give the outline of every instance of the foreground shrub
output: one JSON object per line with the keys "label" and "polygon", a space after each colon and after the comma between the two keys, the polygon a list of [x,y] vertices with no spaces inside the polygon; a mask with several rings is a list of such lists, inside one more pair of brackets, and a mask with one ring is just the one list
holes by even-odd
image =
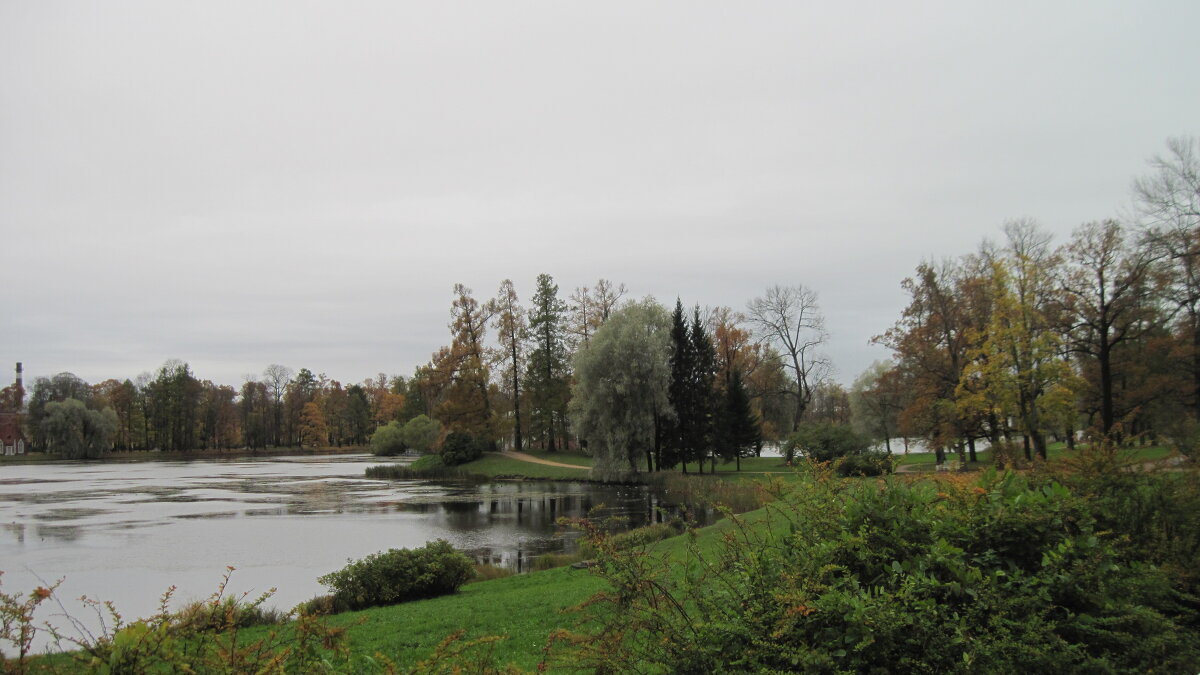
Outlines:
{"label": "foreground shrub", "polygon": [[473,561],[453,548],[445,540],[438,540],[418,549],[392,549],[352,562],[341,570],[320,577],[317,581],[333,589],[334,603],[355,609],[391,604],[452,593],[475,574]]}
{"label": "foreground shrub", "polygon": [[[282,615],[264,607],[273,590],[252,599],[224,594],[234,568],[229,568],[215,593],[206,600],[189,605],[177,613],[168,609],[175,587],[161,595],[158,613],[128,623],[111,603],[82,599],[96,614],[100,627],[99,633],[74,616],[57,614],[77,636],[46,622],[35,628],[48,634],[58,646],[70,649],[64,653],[30,658],[28,639],[35,631],[32,611],[39,603],[54,598],[57,586],[35,589],[27,602],[9,606],[13,598],[0,593],[0,639],[20,642],[16,659],[5,661],[0,657],[0,671],[7,673],[260,673],[267,674],[348,672],[351,657],[345,643],[345,629],[328,627],[319,619],[304,612]],[[248,624],[284,622],[288,624],[247,634],[243,630]]]}
{"label": "foreground shrub", "polygon": [[231,596],[217,602],[210,600],[193,602],[176,611],[174,617],[175,629],[187,632],[212,632],[225,629],[232,625],[241,628],[265,625],[278,625],[288,618],[286,614],[276,609],[265,607],[261,603],[245,602]]}
{"label": "foreground shrub", "polygon": [[731,514],[733,525],[716,552],[692,546],[685,567],[635,548],[621,549],[599,529],[591,533],[600,557],[596,569],[612,586],[583,605],[600,627],[583,634],[558,633],[555,637],[571,646],[561,656],[571,667],[608,672],[1196,672],[1200,661],[1200,630],[1195,597],[1187,594],[1178,575],[1119,545],[1125,534],[1097,529],[1100,503],[1046,478],[990,473],[974,485],[838,480],[826,469],[812,468],[798,476],[797,485],[748,521]]}

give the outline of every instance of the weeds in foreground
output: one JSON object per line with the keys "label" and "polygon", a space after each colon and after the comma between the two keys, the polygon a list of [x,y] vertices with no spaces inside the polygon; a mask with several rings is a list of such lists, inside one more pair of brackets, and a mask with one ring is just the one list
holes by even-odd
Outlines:
{"label": "weeds in foreground", "polygon": [[[5,643],[14,647],[17,654],[11,659],[0,649],[0,669],[5,673],[25,673],[32,651],[32,647],[35,637],[39,630],[34,618],[34,613],[40,605],[52,597],[62,579],[48,587],[40,586],[26,596],[5,593],[0,589],[0,643]],[[0,584],[4,572],[0,571]]]}
{"label": "weeds in foreground", "polygon": [[485,563],[476,563],[474,567],[476,576],[465,583],[473,583],[512,576],[516,574],[514,570],[507,567]]}
{"label": "weeds in foreground", "polygon": [[[274,589],[250,600],[246,594],[231,597],[225,593],[234,568],[228,568],[216,590],[206,601],[189,606],[179,613],[168,610],[175,590],[174,586],[162,594],[157,614],[127,623],[112,602],[80,598],[96,614],[98,632],[94,632],[82,621],[70,615],[59,601],[58,605],[74,637],[48,622],[36,623],[33,611],[45,601],[53,599],[57,586],[36,589],[26,600],[0,593],[0,610],[5,618],[0,639],[18,646],[18,658],[3,662],[5,673],[134,673],[157,672],[203,673],[260,673],[267,675],[294,673],[338,673],[349,660],[349,651],[345,643],[345,629],[327,626],[319,617],[302,613],[279,618],[263,607]],[[30,656],[34,634],[44,632],[60,647],[72,650],[60,655]],[[252,622],[283,618],[292,619],[288,625],[275,627],[256,638],[245,637],[243,629]]]}

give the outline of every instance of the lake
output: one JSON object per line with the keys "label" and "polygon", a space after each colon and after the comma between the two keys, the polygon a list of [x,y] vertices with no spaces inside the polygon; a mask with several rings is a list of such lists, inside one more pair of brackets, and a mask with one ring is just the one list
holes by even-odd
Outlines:
{"label": "lake", "polygon": [[[645,487],[563,482],[376,480],[364,478],[364,468],[389,461],[362,454],[175,461],[77,462],[0,465],[0,569],[6,573],[0,579],[6,592],[26,592],[64,577],[58,597],[112,600],[127,619],[154,613],[163,590],[177,585],[175,607],[183,601],[205,598],[215,590],[228,565],[236,568],[229,589],[256,595],[273,587],[279,589],[268,604],[285,610],[326,590],[315,579],[355,559],[389,548],[412,548],[441,537],[478,560],[525,571],[536,555],[573,549],[576,532],[555,525],[559,517],[625,516],[634,527],[655,520],[662,500]],[[81,606],[71,601],[66,608],[76,616]]]}

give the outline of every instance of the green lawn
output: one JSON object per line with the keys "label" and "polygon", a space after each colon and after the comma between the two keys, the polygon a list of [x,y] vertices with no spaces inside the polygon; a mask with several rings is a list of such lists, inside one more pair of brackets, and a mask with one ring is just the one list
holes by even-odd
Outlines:
{"label": "green lawn", "polygon": [[[563,611],[579,604],[607,586],[607,582],[585,570],[566,567],[469,584],[455,595],[338,615],[331,619],[335,625],[348,626],[352,652],[360,658],[380,653],[397,663],[410,664],[427,657],[446,636],[458,630],[465,630],[464,641],[496,634],[506,639],[495,644],[494,653],[500,664],[514,664],[525,670],[533,670],[543,656],[542,650],[550,633],[557,628],[571,629],[581,620],[581,614]],[[715,552],[733,523],[724,520],[698,531],[697,548],[703,555]],[[651,545],[649,549],[682,563],[688,556],[689,536],[681,535]],[[739,516],[753,523],[766,521],[767,509]],[[682,575],[684,565],[673,565],[674,572]]]}
{"label": "green lawn", "polygon": [[447,636],[459,630],[465,630],[464,640],[496,635],[504,638],[493,646],[495,658],[502,664],[514,663],[523,669],[532,671],[540,660],[548,635],[557,628],[571,628],[578,619],[577,615],[564,613],[564,609],[577,605],[604,587],[605,582],[587,571],[566,567],[470,584],[450,596],[337,615],[331,620],[334,625],[348,626],[350,646],[358,660],[380,654],[399,664],[411,664],[428,657]]}
{"label": "green lawn", "polygon": [[523,450],[524,453],[544,460],[586,467],[591,467],[593,463],[593,457],[576,452],[558,451],[560,452],[550,452],[542,450]]}
{"label": "green lawn", "polygon": [[470,473],[493,478],[519,478],[565,480],[586,480],[589,476],[589,471],[583,468],[577,469],[544,465],[510,458],[494,453],[486,453],[480,459],[460,465],[457,468]]}
{"label": "green lawn", "polygon": [[[1140,446],[1138,447],[1118,450],[1121,456],[1128,461],[1137,462],[1147,462],[1160,460],[1169,457],[1173,454],[1173,450],[1165,446]],[[900,466],[910,465],[921,469],[931,470],[936,462],[936,454],[927,452],[906,454],[896,453],[897,463]],[[1047,449],[1047,454],[1050,461],[1066,459],[1075,455],[1078,451],[1069,450],[1064,443],[1051,443]],[[990,465],[992,461],[992,455],[990,449],[977,452],[978,464],[982,466]],[[956,452],[947,452],[947,459],[957,460],[958,456]]]}

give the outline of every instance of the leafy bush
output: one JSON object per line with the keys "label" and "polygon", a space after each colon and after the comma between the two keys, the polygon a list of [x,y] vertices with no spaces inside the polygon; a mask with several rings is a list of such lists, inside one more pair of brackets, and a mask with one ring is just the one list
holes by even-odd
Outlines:
{"label": "leafy bush", "polygon": [[853,454],[844,456],[836,462],[835,469],[838,475],[845,477],[854,476],[877,476],[892,473],[895,464],[891,455],[881,452],[867,452],[862,454]]}
{"label": "leafy bush", "polygon": [[318,581],[332,589],[336,603],[355,609],[391,604],[452,593],[475,574],[473,561],[453,548],[444,540],[438,540],[418,549],[392,549],[352,562],[343,569],[320,577]]}
{"label": "leafy bush", "polygon": [[401,439],[407,448],[421,454],[429,453],[441,432],[441,426],[439,422],[422,414],[415,417],[406,422],[401,429]]}
{"label": "leafy bush", "polygon": [[372,436],[370,446],[372,453],[377,456],[390,456],[403,453],[408,447],[405,442],[401,425],[394,421],[378,428]]}
{"label": "leafy bush", "polygon": [[487,444],[485,440],[475,438],[468,434],[461,432],[450,432],[443,441],[440,453],[443,462],[449,466],[461,464],[478,459],[486,448]]}
{"label": "leafy bush", "polygon": [[[820,468],[799,473],[795,490],[780,494],[761,517],[770,522],[732,517],[734,527],[716,552],[693,546],[686,558],[694,563],[682,574],[669,558],[658,558],[636,548],[621,550],[601,531],[592,542],[602,555],[597,569],[612,585],[585,605],[599,623],[591,635],[560,635],[571,646],[562,657],[576,668],[601,671],[740,672],[1196,672],[1200,659],[1200,637],[1195,596],[1186,592],[1186,574],[1152,564],[1154,555],[1121,545],[1126,532],[1099,530],[1098,518],[1114,528],[1141,527],[1103,513],[1107,504],[1154,504],[1160,491],[1120,480],[1101,501],[1043,477],[987,473],[978,484],[839,481]],[[1164,518],[1179,524],[1196,516],[1180,512]],[[1183,478],[1154,476],[1146,480],[1171,482]],[[1156,542],[1159,529],[1139,535]]]}
{"label": "leafy bush", "polygon": [[810,423],[802,425],[798,431],[792,434],[785,440],[784,449],[788,461],[793,462],[798,451],[808,458],[816,461],[825,462],[849,455],[866,453],[871,444],[869,439],[855,431],[848,425],[829,423]]}

